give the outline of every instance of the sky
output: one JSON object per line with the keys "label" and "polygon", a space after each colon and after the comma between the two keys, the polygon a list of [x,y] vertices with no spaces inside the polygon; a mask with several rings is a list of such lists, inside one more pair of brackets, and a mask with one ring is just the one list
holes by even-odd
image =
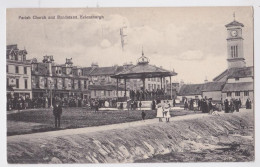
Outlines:
{"label": "sky", "polygon": [[[225,25],[234,20],[233,14],[235,11],[235,19],[244,24],[243,32],[244,44],[244,54],[247,66],[253,66],[253,9],[250,7],[197,7],[173,8],[110,8],[56,9],[7,9],[7,44],[18,44],[18,48],[22,49],[26,48],[28,53],[27,59],[36,58],[41,61],[44,55],[53,55],[56,63],[63,64],[66,58],[71,58],[75,66],[88,67],[94,62],[101,66],[123,65],[126,62],[136,64],[136,60],[141,56],[143,47],[144,55],[150,59],[150,63],[178,73],[178,75],[173,77],[173,81],[178,82],[182,80],[186,83],[203,83],[206,77],[210,81],[227,68],[227,33]],[[78,16],[82,15],[91,16],[104,16],[100,19],[32,19],[35,16],[58,16]],[[120,29],[120,28],[126,25],[125,34],[128,35],[124,38],[126,43],[123,51],[121,46]],[[20,19],[19,16],[30,16],[31,19]]]}

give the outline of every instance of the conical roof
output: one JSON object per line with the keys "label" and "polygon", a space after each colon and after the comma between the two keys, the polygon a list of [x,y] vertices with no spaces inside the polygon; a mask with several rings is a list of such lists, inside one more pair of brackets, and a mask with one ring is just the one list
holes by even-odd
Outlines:
{"label": "conical roof", "polygon": [[166,70],[160,67],[158,67],[154,65],[150,65],[149,63],[149,59],[146,57],[145,57],[143,53],[142,54],[141,58],[138,59],[138,61],[137,65],[135,65],[129,68],[110,77],[115,78],[133,79],[148,78],[154,78],[161,77],[174,76],[178,74],[173,71]]}

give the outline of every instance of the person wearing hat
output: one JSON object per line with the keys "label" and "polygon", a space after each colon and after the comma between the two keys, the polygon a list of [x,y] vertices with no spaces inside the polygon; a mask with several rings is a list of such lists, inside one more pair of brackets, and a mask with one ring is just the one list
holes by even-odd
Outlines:
{"label": "person wearing hat", "polygon": [[60,127],[60,122],[62,111],[62,106],[61,106],[59,101],[56,101],[54,106],[53,107],[53,114],[55,118],[55,128]]}

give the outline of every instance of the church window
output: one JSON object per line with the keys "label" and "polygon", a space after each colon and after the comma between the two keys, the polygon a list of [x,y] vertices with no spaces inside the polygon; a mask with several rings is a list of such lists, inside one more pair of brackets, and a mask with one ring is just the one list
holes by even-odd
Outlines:
{"label": "church window", "polygon": [[237,45],[235,46],[231,46],[231,57],[233,58],[238,57],[238,49]]}

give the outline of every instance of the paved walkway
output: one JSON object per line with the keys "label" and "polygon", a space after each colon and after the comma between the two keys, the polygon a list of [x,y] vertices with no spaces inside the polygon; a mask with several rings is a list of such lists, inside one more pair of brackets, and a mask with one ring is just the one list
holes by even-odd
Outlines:
{"label": "paved walkway", "polygon": [[[92,127],[81,128],[73,129],[69,129],[53,131],[39,133],[29,134],[19,135],[11,136],[7,137],[8,142],[26,140],[30,140],[36,138],[56,137],[70,135],[86,134],[96,132],[111,130],[119,129],[123,129],[132,127],[136,127],[153,124],[160,124],[166,123],[164,118],[163,121],[165,122],[161,122],[159,123],[158,118],[153,118],[155,119],[150,119],[143,121],[137,121],[124,123],[108,125]],[[194,114],[182,116],[173,117],[169,120],[171,121],[184,120],[200,118],[202,117],[209,116],[209,114],[203,114]]]}

